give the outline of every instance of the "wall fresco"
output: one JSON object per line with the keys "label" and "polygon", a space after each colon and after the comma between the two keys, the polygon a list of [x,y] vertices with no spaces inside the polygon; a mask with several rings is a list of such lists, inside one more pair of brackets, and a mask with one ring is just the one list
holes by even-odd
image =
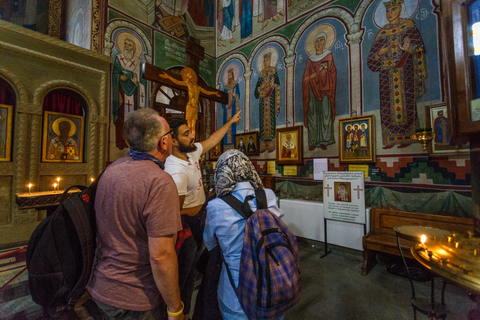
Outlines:
{"label": "wall fresco", "polygon": [[240,46],[249,41],[267,33],[271,30],[279,27],[285,24],[286,20],[285,6],[286,0],[244,0],[240,1],[228,0],[218,0],[217,5],[216,38],[216,55],[219,56]]}
{"label": "wall fresco", "polygon": [[258,50],[252,60],[252,70],[251,91],[252,95],[250,112],[251,111],[250,121],[252,130],[259,129],[260,141],[260,152],[268,151],[269,153],[275,151],[275,143],[276,127],[286,124],[285,100],[286,80],[286,70],[284,61],[285,53],[283,47],[277,43],[267,43]]}
{"label": "wall fresco", "polygon": [[67,2],[66,13],[66,19],[67,23],[66,30],[66,41],[89,50],[91,46],[92,18],[92,0],[84,1],[76,0],[72,0]]}
{"label": "wall fresco", "polygon": [[328,145],[334,144],[339,135],[335,129],[335,115],[348,115],[350,102],[349,95],[349,50],[344,41],[346,30],[338,20],[327,18],[314,23],[306,29],[300,38],[295,49],[296,54],[295,75],[295,123],[303,123],[306,129],[307,143],[305,147],[311,151],[318,147],[326,151]]}
{"label": "wall fresco", "polygon": [[233,124],[223,139],[223,151],[234,147],[234,135],[243,130],[246,116],[245,107],[245,80],[244,76],[245,69],[242,63],[237,59],[232,59],[227,62],[220,73],[220,89],[228,93],[229,97],[229,102],[227,105],[217,104],[217,127],[221,127],[223,124],[227,123],[236,112],[241,111],[242,120],[237,124]]}

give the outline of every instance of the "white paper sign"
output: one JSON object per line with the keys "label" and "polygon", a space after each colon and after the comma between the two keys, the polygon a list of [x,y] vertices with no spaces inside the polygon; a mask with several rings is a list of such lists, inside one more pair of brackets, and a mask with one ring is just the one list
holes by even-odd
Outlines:
{"label": "white paper sign", "polygon": [[364,176],[364,172],[348,171],[330,171],[324,172],[323,187],[324,217],[328,219],[365,224],[366,219],[365,214],[365,197]]}
{"label": "white paper sign", "polygon": [[327,171],[328,171],[328,159],[324,158],[317,158],[313,159],[314,170],[313,172],[314,176],[314,180],[323,180],[323,173]]}

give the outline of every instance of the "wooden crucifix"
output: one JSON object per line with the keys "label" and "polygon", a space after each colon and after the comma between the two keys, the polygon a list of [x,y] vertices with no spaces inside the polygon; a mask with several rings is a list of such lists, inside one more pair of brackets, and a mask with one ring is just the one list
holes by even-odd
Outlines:
{"label": "wooden crucifix", "polygon": [[188,126],[195,137],[196,126],[196,122],[198,118],[198,101],[200,96],[224,104],[228,104],[228,94],[210,87],[203,85],[197,83],[198,77],[200,60],[204,58],[204,48],[199,45],[200,41],[192,37],[187,37],[186,50],[187,56],[186,67],[182,69],[181,76],[149,64],[145,64],[143,70],[143,78],[159,83],[166,86],[188,92],[188,101],[186,104],[185,118]]}

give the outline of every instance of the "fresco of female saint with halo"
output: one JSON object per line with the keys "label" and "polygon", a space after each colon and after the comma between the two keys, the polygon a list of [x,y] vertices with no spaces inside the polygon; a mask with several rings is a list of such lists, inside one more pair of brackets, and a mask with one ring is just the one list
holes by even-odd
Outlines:
{"label": "fresco of female saint with halo", "polygon": [[335,29],[330,25],[326,24],[322,24],[311,31],[307,38],[305,45],[308,58],[302,80],[303,107],[304,113],[304,125],[308,133],[308,142],[309,150],[313,150],[318,147],[326,151],[327,146],[335,143],[334,131],[336,90],[337,78],[337,71],[331,49],[335,40]]}

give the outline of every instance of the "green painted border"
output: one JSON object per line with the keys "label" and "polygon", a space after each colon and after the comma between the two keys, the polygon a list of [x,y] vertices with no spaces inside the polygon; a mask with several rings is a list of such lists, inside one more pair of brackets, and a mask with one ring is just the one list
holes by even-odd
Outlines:
{"label": "green painted border", "polygon": [[355,13],[356,10],[361,2],[362,1],[354,0],[339,0],[334,2],[333,2],[322,8],[322,10],[329,7],[336,6],[343,7],[353,13]]}
{"label": "green painted border", "polygon": [[150,40],[152,38],[153,30],[153,28],[147,26],[132,19],[127,17],[119,12],[109,7],[107,17],[108,15],[108,22],[107,24],[114,20],[118,19],[127,21],[133,24],[142,30],[147,36]]}
{"label": "green painted border", "polygon": [[[186,61],[185,44],[182,42],[166,36],[159,32],[155,31],[154,34],[155,43],[154,56],[154,65],[161,68],[166,69],[176,66],[186,66]],[[206,81],[207,85],[214,87],[216,74],[216,68],[215,59],[207,55],[204,58],[200,63],[200,77]]]}

